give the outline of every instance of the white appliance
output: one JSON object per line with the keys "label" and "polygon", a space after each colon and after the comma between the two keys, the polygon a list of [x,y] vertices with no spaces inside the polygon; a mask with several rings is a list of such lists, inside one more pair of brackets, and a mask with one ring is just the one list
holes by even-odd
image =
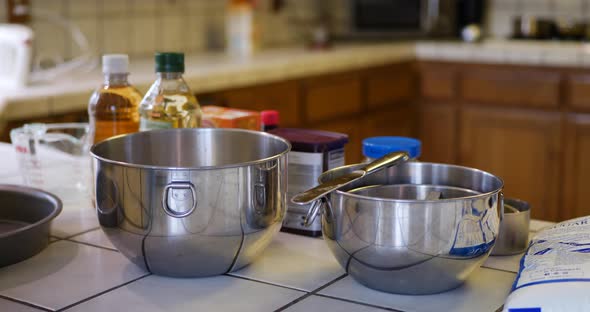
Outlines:
{"label": "white appliance", "polygon": [[28,27],[22,25],[10,24],[0,24],[0,87],[13,88],[17,88],[26,85],[28,81],[31,66],[33,31]]}
{"label": "white appliance", "polygon": [[19,88],[31,83],[51,81],[62,75],[78,70],[90,70],[96,66],[97,61],[90,49],[86,38],[77,25],[63,18],[54,12],[37,9],[32,16],[33,18],[47,21],[66,31],[82,53],[67,61],[62,61],[66,57],[62,56],[49,60],[56,65],[49,68],[42,68],[43,58],[42,51],[33,51],[34,33],[30,27],[24,25],[10,24],[0,24],[0,88]]}

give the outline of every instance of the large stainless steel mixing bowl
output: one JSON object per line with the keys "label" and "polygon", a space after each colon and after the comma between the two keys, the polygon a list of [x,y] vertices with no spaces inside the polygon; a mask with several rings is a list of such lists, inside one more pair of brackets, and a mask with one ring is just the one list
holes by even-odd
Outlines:
{"label": "large stainless steel mixing bowl", "polygon": [[114,245],[135,264],[156,274],[181,277],[217,275],[236,270],[250,263],[270,242],[281,226],[286,209],[286,166],[289,143],[278,137],[260,132],[230,129],[170,129],[145,132],[116,137],[99,143],[92,148],[97,213],[102,228]]}
{"label": "large stainless steel mixing bowl", "polygon": [[[475,169],[444,164],[409,162],[376,172],[338,191],[332,192],[324,200],[324,212],[322,216],[323,235],[331,250],[343,268],[355,279],[366,286],[383,291],[402,294],[430,294],[445,291],[461,285],[470,273],[487,258],[497,238],[502,210],[502,180],[494,175]],[[321,183],[343,175],[356,169],[362,165],[353,165],[334,169],[321,175],[319,179]],[[424,200],[430,191],[443,193],[442,199]]]}

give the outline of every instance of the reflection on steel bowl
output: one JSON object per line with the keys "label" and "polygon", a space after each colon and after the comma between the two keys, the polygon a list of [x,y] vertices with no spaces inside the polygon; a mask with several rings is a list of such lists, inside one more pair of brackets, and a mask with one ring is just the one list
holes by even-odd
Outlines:
{"label": "reflection on steel bowl", "polygon": [[[472,271],[478,267],[488,257],[498,235],[502,209],[502,180],[492,174],[476,169],[444,164],[409,162],[376,172],[338,191],[330,193],[323,201],[322,227],[326,242],[341,265],[354,279],[371,288],[387,292],[403,294],[430,294],[446,291],[461,285]],[[334,169],[323,174],[319,179],[321,183],[357,169],[362,165],[352,165]],[[429,193],[438,194],[431,199]]]}
{"label": "reflection on steel bowl", "polygon": [[290,149],[289,143],[278,137],[260,132],[232,129],[170,129],[144,132],[112,138],[93,146],[91,152],[93,156],[97,213],[102,228],[114,245],[135,264],[158,275],[190,277],[217,275],[236,270],[248,264],[265,249],[281,226],[286,208],[286,176],[287,154]]}

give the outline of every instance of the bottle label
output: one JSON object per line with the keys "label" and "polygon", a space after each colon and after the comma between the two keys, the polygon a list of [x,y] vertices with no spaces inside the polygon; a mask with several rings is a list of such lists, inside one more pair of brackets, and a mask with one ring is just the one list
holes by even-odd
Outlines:
{"label": "bottle label", "polygon": [[154,120],[142,117],[140,120],[140,131],[152,130],[163,129],[168,129],[173,128],[173,125],[171,121]]}

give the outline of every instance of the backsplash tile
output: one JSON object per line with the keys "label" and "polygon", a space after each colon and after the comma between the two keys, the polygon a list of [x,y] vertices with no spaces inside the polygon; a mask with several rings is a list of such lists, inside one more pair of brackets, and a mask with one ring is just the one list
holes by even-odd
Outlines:
{"label": "backsplash tile", "polygon": [[[187,53],[209,50],[221,50],[225,44],[225,11],[228,0],[31,0],[33,12],[41,13],[49,11],[72,21],[77,24],[88,38],[90,45],[96,53],[110,52],[115,51],[140,56],[150,55],[157,50],[181,50]],[[345,33],[349,27],[350,19],[349,0],[284,0],[285,7],[277,13],[272,10],[271,0],[260,0],[256,9],[256,18],[260,33],[260,43],[262,47],[272,47],[305,43],[324,14],[332,33],[337,36]],[[512,25],[514,18],[521,15],[578,20],[590,17],[590,0],[488,0],[487,33],[493,37],[508,38],[512,33]],[[76,56],[80,51],[63,31],[57,30],[58,35],[54,36],[51,33],[54,26],[48,29],[38,29],[47,24],[38,17],[34,17],[33,27],[37,32],[37,48],[45,53],[58,54],[66,59]],[[0,14],[0,23],[4,19],[6,14]],[[4,5],[6,0],[0,0],[0,5]]]}
{"label": "backsplash tile", "polygon": [[[89,47],[95,54],[99,52],[99,40],[98,36],[99,32],[98,27],[99,27],[97,19],[92,19],[80,18],[75,18],[70,21],[77,26],[87,39]],[[69,50],[70,56],[76,56],[80,55],[82,51],[80,49],[77,43],[71,40],[68,42],[70,43]]]}
{"label": "backsplash tile", "polygon": [[585,20],[590,21],[590,0],[490,0],[487,22],[487,33],[493,37],[507,38],[512,35],[512,24],[515,18],[521,16],[528,16],[566,21],[581,21]]}
{"label": "backsplash tile", "polygon": [[128,53],[134,55],[144,55],[153,54],[156,48],[156,44],[157,28],[156,23],[153,22],[154,18],[147,16],[134,16],[130,19],[132,23],[130,33],[131,33],[130,44]]}
{"label": "backsplash tile", "polygon": [[132,22],[129,18],[120,16],[102,18],[102,44],[99,48],[101,53],[127,53],[130,51],[129,36],[129,31]]}
{"label": "backsplash tile", "polygon": [[[188,53],[206,50],[222,50],[225,44],[225,12],[227,0],[210,1],[206,0],[31,0],[33,11],[42,14],[49,12],[58,17],[64,18],[77,25],[86,36],[94,53],[119,52],[135,55],[149,55],[158,50],[181,50]],[[283,9],[277,12],[273,11],[271,0],[260,0],[256,9],[255,16],[260,36],[260,46],[271,47],[299,44],[307,41],[320,16],[320,11],[325,11],[334,16],[329,19],[329,24],[336,32],[346,28],[348,9],[347,0],[328,0],[321,2],[314,0],[285,0]],[[68,59],[79,55],[80,50],[66,32],[59,30],[58,40],[54,42],[50,33],[57,27],[38,30],[36,46],[38,51],[42,51]],[[41,17],[33,17],[33,28],[39,28]]]}
{"label": "backsplash tile", "polygon": [[[150,55],[157,50],[179,50],[187,53],[208,50],[221,50],[225,44],[225,12],[228,0],[44,0],[31,0],[32,11],[42,13],[49,12],[58,17],[72,21],[86,35],[90,45],[95,53],[119,52],[134,55]],[[283,10],[276,12],[272,11],[271,0],[263,0],[258,3],[255,14],[260,32],[261,46],[266,47],[298,44],[309,38],[310,26],[317,18],[318,1],[314,0],[286,0]],[[41,22],[41,18],[33,16],[33,27],[37,34],[37,51],[48,51],[67,59],[77,56],[80,52],[69,36],[61,30],[56,31],[60,33],[55,41],[51,33],[55,27],[38,29],[48,24]],[[347,0],[329,0],[333,3],[341,2]],[[343,13],[338,13],[340,20]],[[5,18],[0,15],[0,22]],[[1,4],[7,0],[0,0]]]}

